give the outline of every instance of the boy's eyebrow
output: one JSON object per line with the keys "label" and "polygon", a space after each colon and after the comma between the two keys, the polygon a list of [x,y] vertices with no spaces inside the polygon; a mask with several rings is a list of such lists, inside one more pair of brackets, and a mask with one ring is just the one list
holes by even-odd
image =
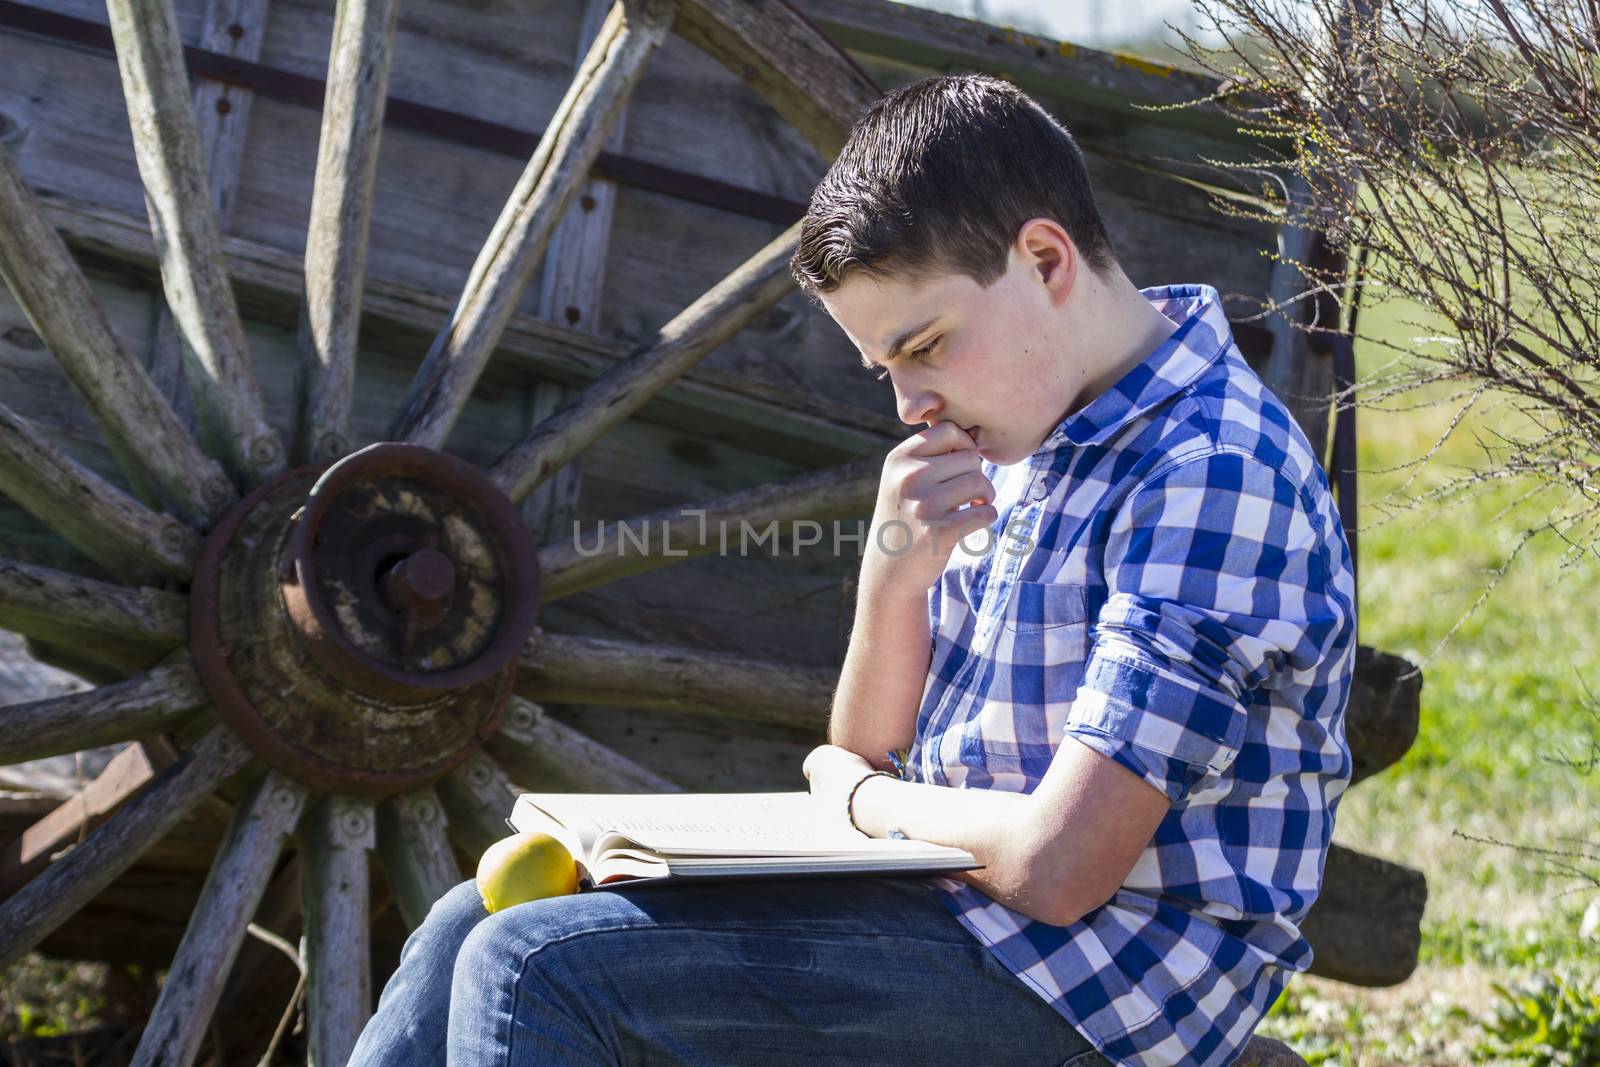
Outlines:
{"label": "boy's eyebrow", "polygon": [[[884,362],[891,360],[897,356],[909,343],[912,339],[930,327],[938,320],[938,315],[901,333],[891,345],[885,358]],[[861,364],[864,368],[872,369],[879,365],[870,360],[863,354],[861,358]]]}

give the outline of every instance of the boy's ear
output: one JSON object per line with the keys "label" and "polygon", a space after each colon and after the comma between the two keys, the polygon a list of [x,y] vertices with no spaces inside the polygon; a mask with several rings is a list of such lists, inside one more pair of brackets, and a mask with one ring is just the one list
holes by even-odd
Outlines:
{"label": "boy's ear", "polygon": [[1052,305],[1058,305],[1068,297],[1076,281],[1080,258],[1074,243],[1061,226],[1053,219],[1043,217],[1030,220],[1019,229],[1016,249],[1048,291]]}

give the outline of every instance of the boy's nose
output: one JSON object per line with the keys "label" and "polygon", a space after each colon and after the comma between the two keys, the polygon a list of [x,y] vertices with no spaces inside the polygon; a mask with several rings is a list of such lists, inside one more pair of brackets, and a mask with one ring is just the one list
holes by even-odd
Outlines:
{"label": "boy's nose", "polygon": [[903,422],[912,426],[924,423],[931,424],[935,416],[942,408],[942,402],[934,393],[924,391],[913,394],[901,394],[897,396],[898,413]]}

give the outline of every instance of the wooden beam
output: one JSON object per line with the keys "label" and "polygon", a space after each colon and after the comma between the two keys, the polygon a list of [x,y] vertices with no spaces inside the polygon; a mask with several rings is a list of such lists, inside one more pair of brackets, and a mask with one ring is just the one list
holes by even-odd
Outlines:
{"label": "wooden beam", "polygon": [[[813,464],[843,461],[863,452],[887,448],[905,436],[908,428],[892,415],[794,393],[735,373],[697,366],[663,389],[643,412],[656,421],[686,429],[716,434],[761,453]],[[627,345],[526,315],[512,317],[488,371],[499,381],[522,385],[545,379],[581,385],[593,382],[632,353]],[[81,200],[61,197],[44,199],[45,211],[81,260],[104,263],[110,269],[147,269],[155,259],[151,237],[140,221],[127,213]],[[296,321],[304,278],[300,258],[267,245],[234,237],[225,242],[225,261],[236,292],[249,301],[253,319],[291,325]],[[368,277],[364,300],[364,342],[401,354],[428,340],[440,319],[450,314],[454,297]]]}
{"label": "wooden beam", "polygon": [[266,420],[261,396],[251,369],[242,323],[222,262],[220,236],[200,156],[198,130],[171,0],[106,0],[152,232],[160,254],[166,298],[194,360],[187,377],[195,399],[203,443],[240,479],[256,483],[284,469],[285,455],[281,441]]}
{"label": "wooden beam", "polygon": [[220,846],[154,1008],[132,1059],[134,1067],[190,1067],[208,1030],[225,981],[269,881],[285,838],[292,833],[308,796],[306,786],[269,770],[238,805],[226,836]]}
{"label": "wooden beam", "polygon": [[310,1064],[320,1067],[344,1067],[372,1011],[372,984],[370,962],[368,851],[375,847],[374,813],[370,802],[333,795],[322,798],[302,821],[303,873],[301,888],[303,926],[301,953],[306,969],[307,1042]]}
{"label": "wooden beam", "polygon": [[[193,96],[199,149],[220,233],[229,230],[236,202],[246,134],[254,96],[252,89],[200,76],[195,78]],[[264,42],[269,0],[207,0],[200,38],[200,49],[236,62],[252,63],[260,58]],[[187,426],[193,426],[193,408],[183,374],[182,340],[170,308],[162,299],[147,361],[154,382]]]}
{"label": "wooden beam", "polygon": [[298,344],[304,373],[299,452],[308,463],[332,462],[350,451],[350,419],[372,200],[399,0],[339,0],[334,23],[317,166],[307,233],[305,261],[306,290]]}
{"label": "wooden beam", "polygon": [[434,903],[462,879],[461,871],[448,839],[448,819],[437,794],[431,786],[388,798],[379,805],[377,812],[377,846],[385,875],[403,920],[410,930],[420,926]]}
{"label": "wooden beam", "polygon": [[475,862],[489,846],[514,832],[506,823],[521,789],[514,785],[492,758],[480,751],[437,782],[435,787],[449,817],[449,837]]}
{"label": "wooden beam", "polygon": [[543,256],[554,227],[593,164],[652,52],[671,29],[676,0],[623,0],[614,7],[517,184],[472,269],[456,309],[433,343],[390,429],[389,438],[441,449],[513,313],[519,296]]}
{"label": "wooden beam", "polygon": [[186,656],[182,661],[154,669],[136,678],[56,697],[1,708],[0,764],[8,764],[106,745],[172,729],[211,700]]}
{"label": "wooden beam", "polygon": [[0,490],[111,573],[139,583],[158,584],[165,580],[188,580],[201,544],[195,532],[175,519],[156,512],[56,450],[43,435],[11,409],[0,402]]}
{"label": "wooden beam", "polygon": [[226,727],[218,726],[119,808],[107,821],[9,899],[0,902],[0,967],[9,966],[103,891],[151,845],[162,838],[210,794],[221,781],[245,767],[251,754]]}
{"label": "wooden beam", "polygon": [[1029,93],[1113,112],[1122,124],[1162,125],[1203,131],[1218,140],[1213,157],[1221,158],[1246,147],[1236,128],[1238,124],[1226,111],[1214,105],[1161,111],[1139,110],[1139,105],[1169,107],[1210,98],[1220,89],[1218,83],[1208,76],[1130,54],[1100,50],[889,0],[788,0],[837,45],[848,50],[943,73],[973,70],[1002,74]]}
{"label": "wooden beam", "polygon": [[536,426],[492,465],[488,474],[514,501],[520,499],[730,337],[752,319],[793,291],[794,283],[787,266],[798,242],[798,223],[779,236],[662,327],[653,341],[586,389],[574,402]]}
{"label": "wooden beam", "polygon": [[1400,760],[1414,743],[1419,727],[1422,677],[1419,667],[1402,657],[1360,645],[1357,651],[1351,694],[1346,711],[1346,737],[1353,759],[1353,784],[1382,771]]}
{"label": "wooden beam", "polygon": [[6,152],[0,151],[0,276],[92,415],[118,464],[135,487],[148,487],[155,500],[168,506],[194,526],[208,525],[238,497],[222,470],[202,453],[136,358],[122,345],[84,276],[55,229],[49,223]]}
{"label": "wooden beam", "polygon": [[48,641],[65,633],[74,637],[86,634],[111,642],[133,644],[150,652],[153,658],[187,640],[188,599],[182,594],[148,587],[132,588],[0,557],[0,627]]}
{"label": "wooden beam", "polygon": [[685,0],[676,28],[678,34],[713,56],[757,93],[806,138],[824,160],[831,160],[843,145],[853,122],[881,93],[878,86],[838,46],[818,32],[805,18],[784,0]]}
{"label": "wooden beam", "polygon": [[98,776],[0,849],[0,900],[9,897],[50,864],[51,857],[103,823],[120,804],[177,759],[178,751],[163,736],[148,741],[130,744],[110,760]]}
{"label": "wooden beam", "polygon": [[614,793],[681,793],[682,787],[565,724],[547,716],[539,705],[520,697],[513,697],[498,733],[487,742],[486,751],[504,768],[512,781],[531,791],[572,791]]}
{"label": "wooden beam", "polygon": [[[1309,261],[1315,234],[1301,225],[1281,226],[1267,292],[1268,306],[1277,309],[1265,320],[1274,340],[1263,381],[1290,409],[1320,462],[1326,459],[1332,379],[1332,359],[1313,351],[1309,336],[1295,324],[1305,321],[1308,283],[1300,267]],[[1285,180],[1289,217],[1304,217],[1309,210],[1310,186],[1303,176],[1291,175]]]}
{"label": "wooden beam", "polygon": [[[584,544],[581,528],[571,540],[560,539],[540,550],[541,598],[548,601],[637,573],[731,547],[744,555],[751,537],[760,544],[770,537],[776,549],[779,525],[807,520],[817,524],[817,538],[825,540],[822,521],[855,516],[870,516],[877,495],[884,457],[872,454],[838,468],[806,473],[789,481],[741,491],[723,498],[680,506],[602,526],[592,547]],[[865,520],[849,537],[868,537]]]}
{"label": "wooden beam", "polygon": [[1321,892],[1300,927],[1314,951],[1311,974],[1361,986],[1393,986],[1408,977],[1416,966],[1421,939],[1420,928],[1427,897],[1427,884],[1422,872],[1334,844],[1328,849]]}
{"label": "wooden beam", "polygon": [[754,660],[733,654],[678,646],[644,644],[542,632],[523,654],[516,689],[518,694],[535,702],[586,704],[670,710],[816,730],[825,728],[837,671]]}
{"label": "wooden beam", "polygon": [[[591,173],[555,229],[542,266],[539,316],[593,334],[599,327],[608,252],[618,184]],[[522,500],[522,514],[536,543],[543,543],[566,529],[574,512],[580,487],[579,462],[575,459]],[[570,400],[570,389],[557,381],[540,381],[533,386],[527,429],[532,430]],[[585,0],[576,61],[580,68],[611,7],[611,0]],[[605,149],[619,154],[625,145],[626,105],[617,117]]]}

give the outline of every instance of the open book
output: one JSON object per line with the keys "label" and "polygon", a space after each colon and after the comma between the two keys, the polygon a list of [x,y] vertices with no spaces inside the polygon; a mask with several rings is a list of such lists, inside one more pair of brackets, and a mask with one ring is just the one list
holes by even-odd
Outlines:
{"label": "open book", "polygon": [[823,821],[809,792],[699,793],[649,795],[521,794],[507,823],[517,832],[544,832],[562,842],[578,863],[584,888],[624,881],[836,875],[939,874],[982,867],[969,851],[906,839],[873,839],[855,830],[841,819],[836,823]]}

